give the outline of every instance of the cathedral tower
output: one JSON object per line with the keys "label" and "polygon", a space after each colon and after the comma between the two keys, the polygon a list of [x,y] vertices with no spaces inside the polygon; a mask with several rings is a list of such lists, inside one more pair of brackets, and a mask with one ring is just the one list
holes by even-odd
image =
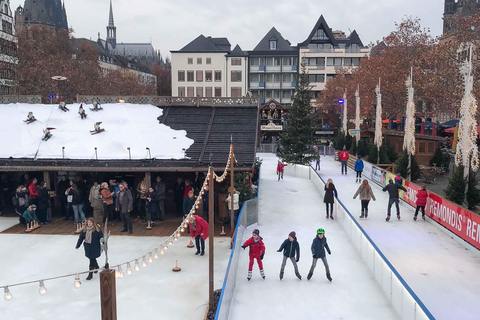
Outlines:
{"label": "cathedral tower", "polygon": [[114,24],[113,12],[112,5],[112,0],[110,0],[110,4],[109,21],[107,28],[107,35],[106,42],[113,48],[111,49],[115,49],[116,45],[116,28]]}

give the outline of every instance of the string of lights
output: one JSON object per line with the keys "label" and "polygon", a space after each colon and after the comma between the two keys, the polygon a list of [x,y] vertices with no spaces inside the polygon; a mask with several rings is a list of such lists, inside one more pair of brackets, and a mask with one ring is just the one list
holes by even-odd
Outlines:
{"label": "string of lights", "polygon": [[382,97],[380,90],[380,79],[375,91],[377,99],[376,114],[375,133],[374,142],[378,149],[379,150],[382,144],[382,124],[383,126],[382,117],[382,107],[381,103]]}
{"label": "string of lights", "polygon": [[355,136],[356,136],[356,140],[357,142],[359,141],[361,136],[360,131],[360,101],[359,84],[355,93],[356,105],[356,112],[355,125],[355,129],[358,130]]}
{"label": "string of lights", "polygon": [[[202,185],[201,190],[197,196],[195,202],[190,211],[177,228],[162,244],[148,252],[138,257],[110,267],[110,268],[115,270],[115,274],[116,278],[120,279],[124,278],[125,274],[129,276],[133,275],[133,271],[137,272],[141,270],[141,267],[145,268],[159,258],[159,256],[164,255],[167,251],[181,236],[188,226],[189,220],[196,212],[199,208],[204,194],[207,188],[210,175],[214,175],[217,182],[221,182],[226,178],[231,161],[236,161],[233,151],[233,144],[230,149],[229,157],[224,171],[221,176],[216,175],[212,167],[209,167],[207,175]],[[0,289],[4,288],[4,299],[8,301],[12,300],[13,296],[9,288],[38,283],[39,285],[39,294],[43,296],[47,293],[45,282],[65,278],[74,277],[74,287],[78,289],[81,288],[80,274],[85,274],[91,272],[101,271],[105,268],[97,268],[99,269],[90,270],[53,277],[45,278],[29,281],[0,286]],[[123,268],[125,268],[125,272],[124,274]]]}
{"label": "string of lights", "polygon": [[411,74],[407,79],[405,83],[407,90],[407,104],[406,109],[405,132],[403,146],[403,150],[406,150],[409,155],[415,155],[415,108],[414,99],[413,76],[413,72],[411,69]]}

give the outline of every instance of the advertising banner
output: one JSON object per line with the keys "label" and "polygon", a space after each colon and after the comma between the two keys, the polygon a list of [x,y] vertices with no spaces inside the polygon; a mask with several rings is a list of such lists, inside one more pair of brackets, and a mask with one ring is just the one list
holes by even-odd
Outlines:
{"label": "advertising banner", "polygon": [[382,177],[382,169],[379,168],[375,166],[372,166],[372,180],[377,183],[381,185],[382,185],[381,181]]}
{"label": "advertising banner", "polygon": [[363,169],[362,177],[369,178],[367,179],[372,179],[372,168],[373,168],[372,164],[365,161],[364,162],[364,171]]}

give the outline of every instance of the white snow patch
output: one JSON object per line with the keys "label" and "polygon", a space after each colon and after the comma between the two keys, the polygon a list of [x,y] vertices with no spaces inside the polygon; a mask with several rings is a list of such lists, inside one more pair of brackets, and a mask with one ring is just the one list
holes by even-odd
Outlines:
{"label": "white snow patch", "polygon": [[[186,137],[186,130],[174,130],[163,124],[159,124],[158,117],[163,114],[163,110],[152,105],[141,105],[124,103],[102,104],[103,110],[94,112],[89,109],[92,105],[82,104],[88,116],[83,121],[78,113],[79,104],[70,104],[66,106],[71,110],[67,112],[60,110],[56,104],[49,105],[35,104],[13,104],[1,105],[0,114],[0,158],[37,158],[41,159],[62,158],[62,147],[65,147],[65,158],[74,159],[94,159],[95,147],[97,147],[98,159],[129,159],[128,146],[130,150],[132,159],[142,159],[149,158],[146,148],[150,148],[152,158],[163,159],[182,159],[184,155],[183,149],[187,149],[193,144],[193,140]],[[99,134],[92,135],[89,131],[94,130],[95,122],[103,122],[100,126],[106,130]],[[47,127],[54,127],[50,132],[54,135],[47,141],[42,141],[43,131]],[[37,121],[27,125],[24,121],[31,110]]]}

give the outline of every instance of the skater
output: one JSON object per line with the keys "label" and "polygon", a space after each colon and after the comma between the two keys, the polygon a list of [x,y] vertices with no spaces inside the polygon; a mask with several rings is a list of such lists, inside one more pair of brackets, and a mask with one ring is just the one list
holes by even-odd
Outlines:
{"label": "skater", "polygon": [[147,221],[152,221],[150,222],[155,223],[156,220],[158,220],[158,199],[157,194],[153,186],[148,189],[147,200],[146,198],[147,204],[147,212],[148,216],[147,217]]}
{"label": "skater", "polygon": [[205,241],[209,235],[209,227],[208,223],[204,219],[197,215],[194,215],[189,218],[189,225],[191,237],[195,238],[195,242],[197,251],[196,251],[195,255],[201,255],[201,256],[205,255]]}
{"label": "skater", "polygon": [[360,155],[358,155],[358,159],[356,160],[354,168],[356,172],[356,182],[361,182],[362,174],[364,167],[364,165],[363,160],[362,160]]}
{"label": "skater", "polygon": [[318,156],[318,158],[316,160],[316,164],[315,169],[316,171],[320,170],[320,156]]}
{"label": "skater", "polygon": [[422,212],[422,219],[425,220],[425,208],[428,196],[428,192],[426,190],[426,186],[424,183],[422,186],[422,189],[417,192],[417,198],[416,205],[417,205],[414,217],[414,221],[417,221],[417,216],[420,209]]}
{"label": "skater", "polygon": [[65,112],[69,111],[69,110],[66,106],[65,102],[63,101],[61,101],[58,107],[59,107],[59,109]]}
{"label": "skater", "polygon": [[360,193],[361,207],[361,214],[360,218],[362,219],[368,217],[368,205],[371,199],[375,201],[377,200],[376,199],[370,186],[367,179],[364,179],[363,182],[354,195],[353,198],[354,200]]}
{"label": "skater", "polygon": [[285,240],[277,251],[278,252],[283,252],[283,261],[281,267],[280,274],[279,276],[281,281],[283,279],[284,271],[287,259],[291,260],[294,267],[295,273],[298,279],[303,280],[299,273],[297,263],[299,262],[300,254],[300,249],[299,244],[297,240],[295,230],[289,233],[288,239]]}
{"label": "skater", "polygon": [[349,154],[346,150],[346,148],[344,145],[343,150],[340,154],[341,165],[342,175],[345,173],[346,175],[347,173],[347,164],[349,156]]}
{"label": "skater", "polygon": [[324,229],[320,228],[317,231],[317,235],[314,239],[311,246],[311,250],[313,258],[312,265],[310,269],[309,273],[306,280],[310,280],[312,276],[317,263],[317,259],[321,259],[325,267],[327,279],[331,282],[332,280],[328,263],[326,257],[325,248],[330,256],[331,251],[327,243],[327,239],[324,235],[325,233]]}
{"label": "skater", "polygon": [[117,201],[116,211],[119,211],[123,222],[123,228],[120,232],[127,232],[132,235],[133,232],[133,227],[131,217],[131,212],[133,209],[133,197],[131,192],[128,187],[125,186],[125,184],[119,184],[119,191]]}
{"label": "skater", "polygon": [[254,229],[252,233],[252,237],[247,240],[242,246],[243,250],[244,249],[249,246],[249,266],[247,280],[251,281],[252,275],[252,270],[254,262],[254,258],[256,260],[260,270],[261,277],[265,280],[265,276],[262,262],[265,252],[265,246],[262,240],[264,240],[259,235],[259,229]]}
{"label": "skater", "polygon": [[389,200],[387,212],[387,216],[386,221],[390,221],[391,211],[391,207],[393,203],[395,203],[397,212],[397,217],[400,221],[400,217],[399,200],[398,190],[403,190],[404,192],[408,191],[402,186],[394,183],[392,179],[389,179],[389,184],[382,189],[383,192],[388,191],[389,195]]}
{"label": "skater", "polygon": [[33,114],[33,112],[29,112],[27,116],[27,120],[24,121],[28,124],[33,122],[37,120],[36,119]]}
{"label": "skater", "polygon": [[87,115],[83,107],[83,103],[82,103],[79,108],[78,113],[80,114],[81,118],[81,119],[85,119],[87,116]]}
{"label": "skater", "polygon": [[[338,198],[338,194],[334,184],[331,178],[329,178],[324,188],[325,192],[324,198],[324,202],[326,205],[326,216],[327,220],[329,218],[334,219],[333,215],[333,211],[334,197],[335,195],[335,198]],[[329,213],[329,205],[330,207],[330,216]]]}
{"label": "skater", "polygon": [[279,160],[277,165],[277,169],[276,172],[278,176],[278,180],[279,182],[281,178],[283,180],[284,171],[284,167],[288,165],[287,164],[283,164],[282,161]]}
{"label": "skater", "polygon": [[400,173],[397,173],[395,177],[395,184],[402,186],[403,183],[402,183],[403,178],[402,178]]}
{"label": "skater", "polygon": [[94,218],[90,217],[87,222],[84,226],[80,234],[75,248],[78,249],[83,242],[85,252],[85,256],[90,260],[89,267],[90,272],[85,280],[91,280],[93,277],[93,273],[97,273],[100,268],[96,259],[101,256],[101,250],[100,239],[103,238],[103,234],[99,226],[95,221]]}

